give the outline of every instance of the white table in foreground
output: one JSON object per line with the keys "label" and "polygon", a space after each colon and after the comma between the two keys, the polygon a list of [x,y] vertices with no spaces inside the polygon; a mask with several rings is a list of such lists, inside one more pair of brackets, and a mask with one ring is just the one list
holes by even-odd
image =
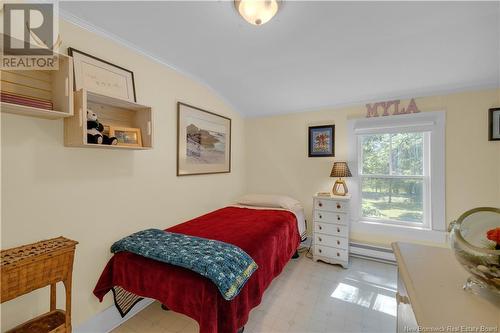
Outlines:
{"label": "white table in foreground", "polygon": [[398,332],[418,332],[418,327],[424,332],[500,332],[500,301],[489,300],[462,289],[463,285],[469,275],[458,263],[451,249],[396,242],[392,246],[398,265],[398,291],[397,295],[398,307]]}

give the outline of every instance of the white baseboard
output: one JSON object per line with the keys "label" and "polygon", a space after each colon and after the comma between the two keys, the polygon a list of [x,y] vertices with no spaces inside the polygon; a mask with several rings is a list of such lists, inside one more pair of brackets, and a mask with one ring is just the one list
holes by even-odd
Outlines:
{"label": "white baseboard", "polygon": [[123,323],[154,302],[154,299],[145,298],[136,304],[125,317],[122,318],[114,304],[105,310],[99,313],[77,327],[73,329],[73,333],[107,333],[111,331]]}
{"label": "white baseboard", "polygon": [[372,260],[390,263],[395,264],[396,260],[394,255],[392,249],[388,247],[383,247],[370,245],[361,243],[351,242],[349,250],[350,250],[350,256],[357,257]]}

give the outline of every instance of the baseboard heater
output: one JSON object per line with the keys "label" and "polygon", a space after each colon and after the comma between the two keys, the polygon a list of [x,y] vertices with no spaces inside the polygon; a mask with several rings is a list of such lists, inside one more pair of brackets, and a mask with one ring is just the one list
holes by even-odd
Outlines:
{"label": "baseboard heater", "polygon": [[392,264],[396,264],[395,257],[391,248],[389,247],[376,246],[362,243],[351,242],[349,251],[351,256],[371,260],[383,262]]}

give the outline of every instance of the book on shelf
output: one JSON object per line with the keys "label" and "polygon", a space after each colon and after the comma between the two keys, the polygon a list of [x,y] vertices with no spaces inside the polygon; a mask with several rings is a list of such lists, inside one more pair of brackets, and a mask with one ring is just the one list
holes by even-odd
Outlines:
{"label": "book on shelf", "polygon": [[30,107],[39,108],[44,109],[51,110],[54,108],[50,105],[40,104],[36,103],[32,103],[24,101],[18,101],[1,98],[0,101],[6,103],[13,104],[22,105]]}
{"label": "book on shelf", "polygon": [[0,96],[8,98],[13,98],[17,99],[33,101],[33,102],[48,103],[52,103],[51,99],[46,99],[40,98],[33,96],[18,94],[11,92],[3,90],[0,90]]}
{"label": "book on shelf", "polygon": [[27,103],[31,104],[47,106],[52,106],[52,102],[41,102],[24,99],[13,98],[9,97],[1,96],[0,97],[3,100],[1,101],[12,102]]}
{"label": "book on shelf", "polygon": [[51,110],[53,109],[53,103],[49,100],[45,100],[19,95],[14,94],[1,91],[0,94],[0,101],[3,102],[13,104],[17,104],[26,106],[46,109]]}

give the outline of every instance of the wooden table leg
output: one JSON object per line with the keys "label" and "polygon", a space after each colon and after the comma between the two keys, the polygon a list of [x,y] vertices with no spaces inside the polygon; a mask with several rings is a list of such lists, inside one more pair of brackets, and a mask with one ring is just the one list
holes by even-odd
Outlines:
{"label": "wooden table leg", "polygon": [[71,333],[72,329],[71,324],[71,289],[72,285],[71,274],[69,274],[69,277],[63,281],[65,287],[66,297],[66,333]]}
{"label": "wooden table leg", "polygon": [[54,283],[50,285],[50,311],[54,311],[56,308],[56,283]]}

